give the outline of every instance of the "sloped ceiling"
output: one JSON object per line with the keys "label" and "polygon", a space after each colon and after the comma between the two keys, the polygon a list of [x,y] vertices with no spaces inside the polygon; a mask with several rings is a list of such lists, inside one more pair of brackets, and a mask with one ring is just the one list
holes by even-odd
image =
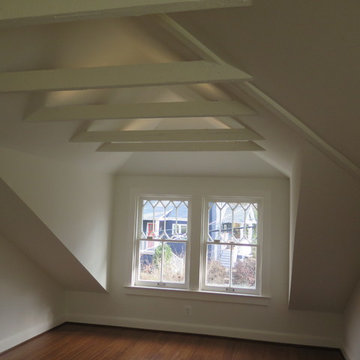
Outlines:
{"label": "sloped ceiling", "polygon": [[360,89],[360,34],[359,27],[360,7],[358,1],[352,0],[341,3],[335,0],[303,1],[295,1],[279,0],[275,1],[255,0],[252,6],[244,8],[226,9],[178,14],[172,14],[173,18],[189,30],[192,34],[226,61],[253,75],[253,83],[293,114],[329,143],[360,167],[359,135],[360,127],[358,104]]}
{"label": "sloped ceiling", "polygon": [[[360,72],[359,64],[360,56],[358,21],[360,9],[357,1],[351,0],[343,4],[333,0],[310,2],[300,2],[256,0],[252,7],[201,11],[172,14],[173,18],[225,61],[253,75],[252,83],[293,114],[330,146],[343,155],[358,169],[360,165],[358,101]],[[166,173],[196,175],[284,176],[293,177],[294,160],[309,146],[302,130],[293,128],[269,112],[249,95],[239,92],[237,97],[257,111],[255,116],[242,116],[238,120],[263,136],[264,140],[257,141],[267,150],[258,154],[226,152],[226,162],[220,162],[225,153],[183,154],[118,154],[93,152],[99,144],[84,144],[68,143],[69,139],[85,125],[75,122],[38,124],[22,122],[25,116],[41,105],[50,106],[125,102],[174,101],[188,100],[198,96],[210,99],[227,99],[235,96],[222,87],[197,85],[192,87],[175,86],[164,88],[155,87],[142,89],[99,90],[47,92],[32,94],[0,94],[2,132],[0,139],[3,146],[97,169],[97,171],[144,174],[164,174],[167,166],[176,163],[176,169]],[[124,64],[166,62],[182,60],[198,60],[199,56],[164,30],[153,17],[97,20],[57,24],[31,26],[1,30],[0,46],[5,56],[0,59],[0,71],[7,71],[69,67],[106,66]],[[296,309],[338,311],[342,310],[354,284],[360,275],[360,264],[353,256],[341,260],[342,271],[336,285],[330,280],[324,280],[321,288],[316,286],[326,273],[332,273],[333,265],[328,259],[333,257],[334,245],[341,233],[348,234],[347,252],[352,252],[359,236],[355,216],[339,215],[337,233],[328,233],[333,221],[332,215],[325,217],[317,224],[312,213],[308,211],[329,197],[323,192],[320,197],[311,196],[311,168],[326,169],[316,180],[330,191],[340,194],[342,185],[347,183],[347,170],[340,169],[335,182],[328,182],[325,174],[332,173],[334,164],[327,156],[325,160],[307,155],[303,158],[307,165],[296,176],[301,188],[294,235],[294,246],[290,305]],[[239,127],[239,123],[230,118],[220,119],[209,118],[204,120],[191,119],[170,123],[159,119],[149,120],[133,120],[115,125],[118,129],[205,128]],[[321,259],[322,271],[318,277],[312,277],[317,272],[318,262],[303,262],[303,255],[314,249],[312,233],[315,228],[317,244],[327,244],[322,253],[315,252]],[[352,190],[357,191],[359,180],[355,177],[350,180],[347,197],[334,199],[334,208],[347,207],[355,212],[359,210],[349,197]],[[92,129],[108,125],[93,123]],[[338,295],[334,301],[328,301],[333,294]],[[312,294],[305,296],[307,289],[312,289]],[[347,286],[338,285],[345,281]],[[348,228],[354,229],[349,235]]]}
{"label": "sloped ceiling", "polygon": [[[17,245],[17,247],[34,260],[57,281],[67,289],[86,291],[105,292],[103,287],[98,282],[76,258],[56,237],[50,230],[16,194],[4,181],[0,179],[0,195],[1,199],[0,214],[0,232],[3,236]],[[21,224],[18,222],[21,218]]]}

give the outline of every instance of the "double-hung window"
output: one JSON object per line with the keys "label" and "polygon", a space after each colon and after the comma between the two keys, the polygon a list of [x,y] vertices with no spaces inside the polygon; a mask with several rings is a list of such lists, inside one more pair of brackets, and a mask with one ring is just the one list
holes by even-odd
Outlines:
{"label": "double-hung window", "polygon": [[[138,199],[136,231],[134,247],[133,285],[160,288],[181,288],[196,291],[261,295],[262,234],[263,212],[261,198],[229,197],[203,197],[201,206],[197,207],[197,214],[192,214],[191,207],[191,196],[183,196],[173,197],[143,196]],[[197,238],[191,238],[192,228],[196,228],[193,234],[197,234]]]}
{"label": "double-hung window", "polygon": [[144,286],[157,287],[184,288],[188,287],[188,264],[187,262],[189,250],[189,209],[190,201],[186,198],[173,198],[143,197],[139,199],[138,210],[136,236],[136,259],[135,284]]}
{"label": "double-hung window", "polygon": [[202,260],[203,274],[201,288],[206,290],[258,294],[260,291],[261,239],[261,227],[259,227],[262,214],[259,200],[247,199],[220,199],[214,198],[205,200],[203,211],[204,222],[202,249]]}

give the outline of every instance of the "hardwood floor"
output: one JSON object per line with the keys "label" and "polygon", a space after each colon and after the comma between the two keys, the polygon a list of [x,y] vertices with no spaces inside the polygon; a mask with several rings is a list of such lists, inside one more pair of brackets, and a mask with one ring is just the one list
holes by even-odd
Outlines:
{"label": "hardwood floor", "polygon": [[0,355],[0,360],[95,360],[166,360],[278,360],[345,360],[338,350],[277,344],[217,337],[131,329],[114,327],[73,324],[68,323],[54,329],[8,351]]}

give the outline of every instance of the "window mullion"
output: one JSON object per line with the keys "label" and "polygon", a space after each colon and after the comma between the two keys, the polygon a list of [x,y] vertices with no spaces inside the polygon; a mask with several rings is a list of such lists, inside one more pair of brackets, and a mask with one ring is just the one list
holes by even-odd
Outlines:
{"label": "window mullion", "polygon": [[189,214],[190,218],[191,228],[190,238],[188,242],[189,252],[189,288],[192,290],[199,290],[201,272],[200,271],[202,260],[201,258],[203,250],[202,248],[203,244],[202,240],[202,200],[201,196],[193,196],[191,204],[191,209]]}
{"label": "window mullion", "polygon": [[161,250],[162,248],[161,255],[161,261],[160,278],[160,283],[163,283],[163,273],[164,257],[164,244],[166,243],[162,242],[161,243]]}
{"label": "window mullion", "polygon": [[229,289],[231,290],[233,288],[232,279],[232,265],[233,249],[233,245],[230,245],[230,256],[229,273]]}

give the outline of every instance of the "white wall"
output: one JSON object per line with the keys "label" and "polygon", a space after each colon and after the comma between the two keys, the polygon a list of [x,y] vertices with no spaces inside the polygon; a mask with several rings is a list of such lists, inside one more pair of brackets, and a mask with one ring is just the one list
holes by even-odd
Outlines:
{"label": "white wall", "polygon": [[360,268],[359,256],[360,252],[360,184],[359,179],[352,176],[311,145],[304,147],[302,155],[301,180],[295,234],[290,303],[291,308],[299,310],[324,311],[342,313],[359,278]]}
{"label": "white wall", "polygon": [[112,180],[110,175],[96,173],[77,168],[64,163],[34,156],[16,151],[5,149],[0,152],[1,175],[5,181],[34,212],[78,259],[104,288],[107,284],[108,247],[112,201]]}
{"label": "white wall", "polygon": [[343,350],[348,360],[356,360],[360,359],[360,280],[358,285],[353,294],[350,300],[345,313],[345,336]]}
{"label": "white wall", "polygon": [[[289,184],[287,179],[206,178],[166,177],[133,177],[119,176],[116,182],[116,206],[114,214],[114,224],[112,248],[112,261],[110,277],[110,294],[91,294],[75,292],[68,292],[67,297],[68,303],[67,320],[104,324],[200,333],[303,344],[331,346],[340,346],[342,334],[342,315],[288,310],[289,240]],[[150,194],[162,193],[169,194],[194,194],[198,198],[205,192],[215,195],[238,195],[264,193],[270,201],[266,215],[271,221],[266,225],[264,241],[268,242],[270,253],[268,274],[269,280],[268,294],[272,297],[266,305],[222,302],[218,299],[197,300],[189,296],[185,298],[175,298],[159,296],[153,293],[145,292],[137,294],[125,287],[130,282],[134,197],[139,192]],[[184,308],[189,304],[192,308],[192,315],[186,318]]]}
{"label": "white wall", "polygon": [[11,243],[0,236],[0,352],[12,347],[57,325],[64,321],[64,291],[57,282],[44,273],[37,265],[30,260]]}

